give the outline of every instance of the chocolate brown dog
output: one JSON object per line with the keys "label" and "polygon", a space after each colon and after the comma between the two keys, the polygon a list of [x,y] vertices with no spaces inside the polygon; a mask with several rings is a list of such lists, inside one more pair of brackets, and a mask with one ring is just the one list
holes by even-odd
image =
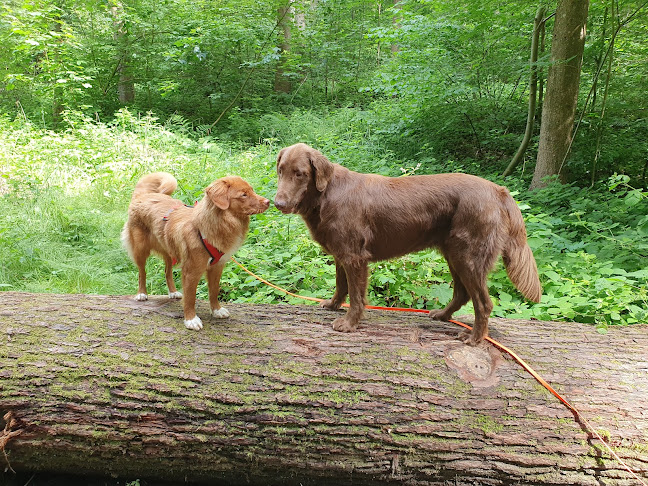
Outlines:
{"label": "chocolate brown dog", "polygon": [[363,314],[368,277],[368,262],[384,260],[432,247],[438,248],[447,260],[454,283],[453,299],[444,309],[430,312],[431,318],[447,321],[462,306],[472,299],[475,313],[475,322],[472,332],[461,334],[466,344],[477,345],[488,334],[488,320],[493,306],[488,292],[487,276],[501,253],[510,279],[525,297],[535,302],[540,302],[541,290],[535,260],[526,240],[526,231],[521,213],[507,189],[479,177],[459,173],[392,178],[379,175],[357,173],[331,162],[318,151],[304,144],[297,144],[280,150],[277,160],[278,188],[275,200],[276,207],[285,214],[295,213],[301,215],[315,240],[336,260],[336,289],[332,298],[322,303],[325,308],[338,310],[349,294],[351,307],[347,313],[333,322],[333,329],[344,332],[354,331]]}

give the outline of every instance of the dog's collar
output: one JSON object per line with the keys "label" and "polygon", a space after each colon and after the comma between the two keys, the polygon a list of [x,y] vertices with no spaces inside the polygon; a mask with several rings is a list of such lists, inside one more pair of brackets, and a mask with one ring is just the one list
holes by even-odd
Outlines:
{"label": "dog's collar", "polygon": [[[198,234],[200,239],[205,249],[210,256],[209,262],[208,262],[210,266],[218,263],[224,254],[224,253],[211,244],[208,240],[204,238],[201,231],[199,229]],[[163,221],[167,222],[172,212],[183,206],[179,205],[172,208],[162,217]],[[177,263],[177,259],[172,258],[172,265],[175,265]],[[184,206],[189,208],[193,208],[196,206],[184,205]]]}

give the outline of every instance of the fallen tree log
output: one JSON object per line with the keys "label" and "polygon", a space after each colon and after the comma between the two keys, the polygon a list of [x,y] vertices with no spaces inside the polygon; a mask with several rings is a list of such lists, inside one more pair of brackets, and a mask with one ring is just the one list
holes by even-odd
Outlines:
{"label": "fallen tree log", "polygon": [[[68,473],[235,484],[448,484],[524,484],[615,485],[638,484],[558,401],[515,363],[489,345],[472,349],[455,340],[460,328],[419,315],[368,312],[357,333],[343,334],[331,330],[332,313],[313,306],[261,305],[230,305],[230,320],[208,320],[200,333],[184,329],[180,303],[162,297],[139,303],[125,297],[0,293],[0,423],[0,461],[17,471]],[[611,329],[606,336],[585,325],[492,319],[492,336],[514,349],[573,403],[638,475],[648,479],[648,330],[645,325]],[[209,315],[206,302],[198,302],[198,315]]]}

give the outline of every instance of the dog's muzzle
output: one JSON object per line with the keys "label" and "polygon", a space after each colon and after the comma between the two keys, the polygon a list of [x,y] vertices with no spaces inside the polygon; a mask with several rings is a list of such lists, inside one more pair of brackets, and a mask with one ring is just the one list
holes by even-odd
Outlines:
{"label": "dog's muzzle", "polygon": [[285,201],[281,200],[275,199],[274,204],[276,208],[280,211],[285,214],[290,214],[292,211],[292,209],[288,207],[288,205]]}

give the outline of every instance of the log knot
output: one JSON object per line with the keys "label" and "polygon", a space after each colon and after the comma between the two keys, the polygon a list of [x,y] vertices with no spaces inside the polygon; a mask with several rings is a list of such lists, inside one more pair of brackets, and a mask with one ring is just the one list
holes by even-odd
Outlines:
{"label": "log knot", "polygon": [[458,372],[460,378],[476,387],[490,387],[499,384],[499,378],[496,373],[497,368],[503,361],[501,354],[498,350],[491,346],[485,347],[471,347],[459,342],[448,344],[444,351],[444,355],[445,361],[448,367]]}

